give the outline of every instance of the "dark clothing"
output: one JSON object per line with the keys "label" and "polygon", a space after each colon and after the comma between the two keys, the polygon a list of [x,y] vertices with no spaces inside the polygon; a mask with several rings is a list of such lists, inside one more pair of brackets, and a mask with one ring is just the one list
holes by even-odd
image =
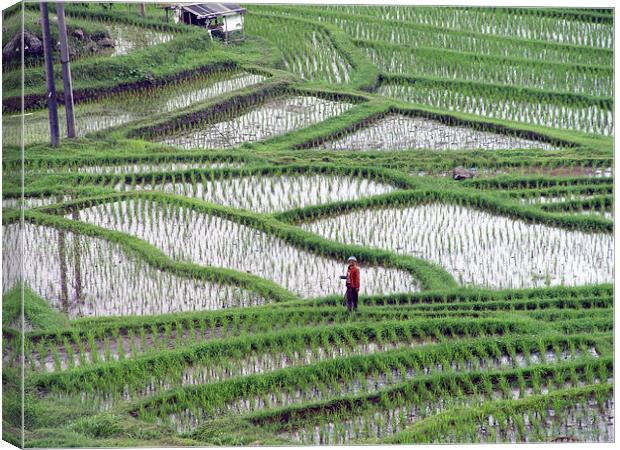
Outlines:
{"label": "dark clothing", "polygon": [[346,291],[347,307],[349,311],[353,310],[353,309],[357,310],[358,304],[358,289],[349,286]]}

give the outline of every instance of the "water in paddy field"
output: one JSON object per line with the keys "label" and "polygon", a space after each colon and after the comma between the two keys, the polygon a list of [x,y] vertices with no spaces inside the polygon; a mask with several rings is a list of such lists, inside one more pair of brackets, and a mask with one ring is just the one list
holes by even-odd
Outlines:
{"label": "water in paddy field", "polygon": [[551,144],[485,131],[480,131],[464,126],[454,126],[446,125],[439,121],[420,117],[412,117],[401,115],[391,115],[337,140],[324,142],[319,148],[331,150],[395,150],[418,149],[443,150],[493,150],[526,149],[532,148],[549,150],[554,148]]}
{"label": "water in paddy field", "polygon": [[154,45],[165,43],[170,41],[174,38],[174,34],[154,30],[142,27],[120,24],[110,24],[105,26],[110,37],[114,42],[114,47],[103,53],[108,53],[112,56],[117,56],[124,55],[132,51],[150,47]]}
{"label": "water in paddy field", "polygon": [[302,228],[330,239],[348,244],[370,246],[407,254],[435,262],[450,272],[459,284],[499,288],[541,287],[548,285],[578,285],[611,282],[613,278],[613,235],[609,233],[588,233],[580,231],[571,231],[540,224],[532,224],[462,206],[435,203],[404,208],[391,208],[357,211],[304,224]]}
{"label": "water in paddy field", "polygon": [[[147,315],[199,310],[209,310],[240,306],[252,306],[265,303],[265,299],[256,294],[236,286],[182,277],[155,269],[137,257],[129,254],[118,245],[99,238],[95,238],[26,223],[23,228],[23,241],[20,238],[19,224],[3,225],[3,293],[8,291],[16,282],[22,280],[56,309],[67,312],[70,318],[84,316]],[[20,258],[25,262],[23,275],[21,272]],[[23,255],[20,254],[20,241],[23,246]]]}
{"label": "water in paddy field", "polygon": [[2,198],[2,208],[15,208],[17,209],[21,207],[26,209],[50,205],[55,203],[59,203],[70,200],[70,196],[57,196],[35,197],[24,197],[22,203],[22,198]]}
{"label": "water in paddy field", "polygon": [[213,124],[198,125],[193,130],[159,138],[158,142],[186,149],[200,148],[205,149],[219,149],[236,147],[244,143],[258,141],[311,125],[341,114],[352,107],[352,103],[327,100],[310,96],[296,96],[269,99],[261,106],[239,116]]}
{"label": "water in paddy field", "polygon": [[354,200],[395,191],[393,186],[365,178],[330,175],[275,175],[263,176],[254,175],[243,177],[236,177],[209,181],[205,180],[197,180],[195,184],[188,182],[145,183],[134,185],[120,183],[114,187],[119,191],[138,190],[156,190],[171,194],[180,195],[226,206],[245,209],[261,213],[270,213],[338,201]]}
{"label": "water in paddy field", "polygon": [[[284,391],[280,389],[275,388],[266,393],[258,395],[246,395],[227,402],[224,406],[210,410],[206,410],[198,406],[194,408],[170,414],[167,420],[181,433],[191,432],[205,422],[223,414],[245,414],[267,409],[273,409],[298,404],[313,402],[325,401],[345,396],[361,395],[374,393],[429,374],[440,373],[453,370],[459,373],[475,371],[482,369],[489,370],[506,369],[541,364],[541,360],[526,362],[522,354],[515,354],[515,358],[505,355],[500,359],[489,361],[477,359],[463,363],[453,362],[450,367],[445,367],[438,363],[433,365],[413,368],[405,365],[398,369],[379,370],[368,373],[360,372],[355,378],[344,380],[337,376],[330,379],[323,380],[319,383],[312,383],[307,387]],[[526,394],[531,395],[534,391],[530,388],[526,388],[523,394],[518,389],[513,394],[514,398],[519,398]],[[553,363],[556,359],[554,352],[549,352],[546,359],[546,363]],[[566,360],[580,358],[579,353],[562,358]],[[501,398],[501,393],[498,389],[495,395]],[[296,434],[296,440],[300,440],[302,435]]]}
{"label": "water in paddy field", "polygon": [[114,174],[118,175],[138,173],[162,172],[181,171],[192,169],[200,169],[198,170],[229,168],[238,168],[242,167],[242,163],[222,162],[177,162],[172,161],[168,162],[151,162],[139,163],[117,164],[84,165],[76,166],[60,166],[44,170],[42,171],[48,173],[69,172],[102,174]]}
{"label": "water in paddy field", "polygon": [[[338,276],[346,272],[345,262],[317,255],[297,248],[274,236],[228,220],[180,207],[140,200],[129,200],[92,207],[79,211],[79,220],[132,235],[151,243],[171,258],[180,261],[189,261],[206,266],[224,267],[253,274],[272,281],[301,296],[308,298],[340,293],[344,291],[344,285]],[[363,281],[360,293],[373,294],[416,291],[420,288],[407,271],[364,265],[362,262]]]}
{"label": "water in paddy field", "polygon": [[420,86],[406,86],[394,84],[383,84],[378,90],[378,94],[401,100],[459,112],[479,115],[485,117],[528,123],[547,127],[566,129],[612,136],[614,130],[612,110],[598,105],[575,105],[569,106],[545,101],[542,97],[539,101],[517,100],[510,96],[503,98],[496,98],[464,93],[456,88],[452,89]]}
{"label": "water in paddy field", "polygon": [[[226,73],[203,75],[187,80],[168,84],[164,86],[114,94],[98,100],[76,104],[74,110],[77,136],[81,137],[87,134],[138,120],[150,118],[155,119],[160,118],[162,113],[171,112],[220,95],[259,83],[264,80],[265,76],[242,72],[236,73]],[[24,117],[24,146],[36,142],[47,142],[49,138],[49,122],[47,109],[26,113]],[[3,114],[3,140],[4,144],[21,145],[21,114]],[[64,108],[59,106],[59,123],[62,124],[66,121]]]}

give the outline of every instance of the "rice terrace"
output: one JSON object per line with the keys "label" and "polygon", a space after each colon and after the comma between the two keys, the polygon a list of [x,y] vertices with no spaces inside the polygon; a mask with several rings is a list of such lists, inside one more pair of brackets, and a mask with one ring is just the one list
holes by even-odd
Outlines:
{"label": "rice terrace", "polygon": [[[305,445],[439,443],[614,442],[614,293],[613,174],[614,9],[607,8],[333,5],[292,4],[56,3],[21,2],[3,11],[2,217],[3,439],[21,447],[123,447]],[[50,114],[57,102],[58,146]],[[67,50],[72,86],[63,76]],[[67,137],[67,119],[73,117],[75,137]]]}

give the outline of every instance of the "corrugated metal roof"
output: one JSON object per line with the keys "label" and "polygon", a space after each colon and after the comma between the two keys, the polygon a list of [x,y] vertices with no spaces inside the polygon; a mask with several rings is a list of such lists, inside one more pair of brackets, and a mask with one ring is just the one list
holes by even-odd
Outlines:
{"label": "corrugated metal roof", "polygon": [[247,10],[238,4],[228,3],[195,3],[193,4],[182,4],[178,5],[183,9],[195,15],[199,18],[210,18],[242,13]]}

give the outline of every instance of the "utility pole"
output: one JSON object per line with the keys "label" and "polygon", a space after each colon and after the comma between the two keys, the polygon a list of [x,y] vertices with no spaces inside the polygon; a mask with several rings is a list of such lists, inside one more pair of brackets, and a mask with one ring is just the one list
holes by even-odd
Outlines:
{"label": "utility pole", "polygon": [[64,98],[67,128],[67,138],[75,138],[74,105],[71,72],[70,68],[68,42],[67,41],[67,31],[65,21],[64,3],[58,2],[56,5],[56,10],[58,23],[59,33],[62,73]]}
{"label": "utility pole", "polygon": [[40,2],[40,9],[41,14],[44,56],[47,90],[47,102],[50,126],[51,144],[54,148],[59,145],[59,133],[58,120],[57,103],[53,69],[52,48],[50,31],[48,6],[47,2]]}

